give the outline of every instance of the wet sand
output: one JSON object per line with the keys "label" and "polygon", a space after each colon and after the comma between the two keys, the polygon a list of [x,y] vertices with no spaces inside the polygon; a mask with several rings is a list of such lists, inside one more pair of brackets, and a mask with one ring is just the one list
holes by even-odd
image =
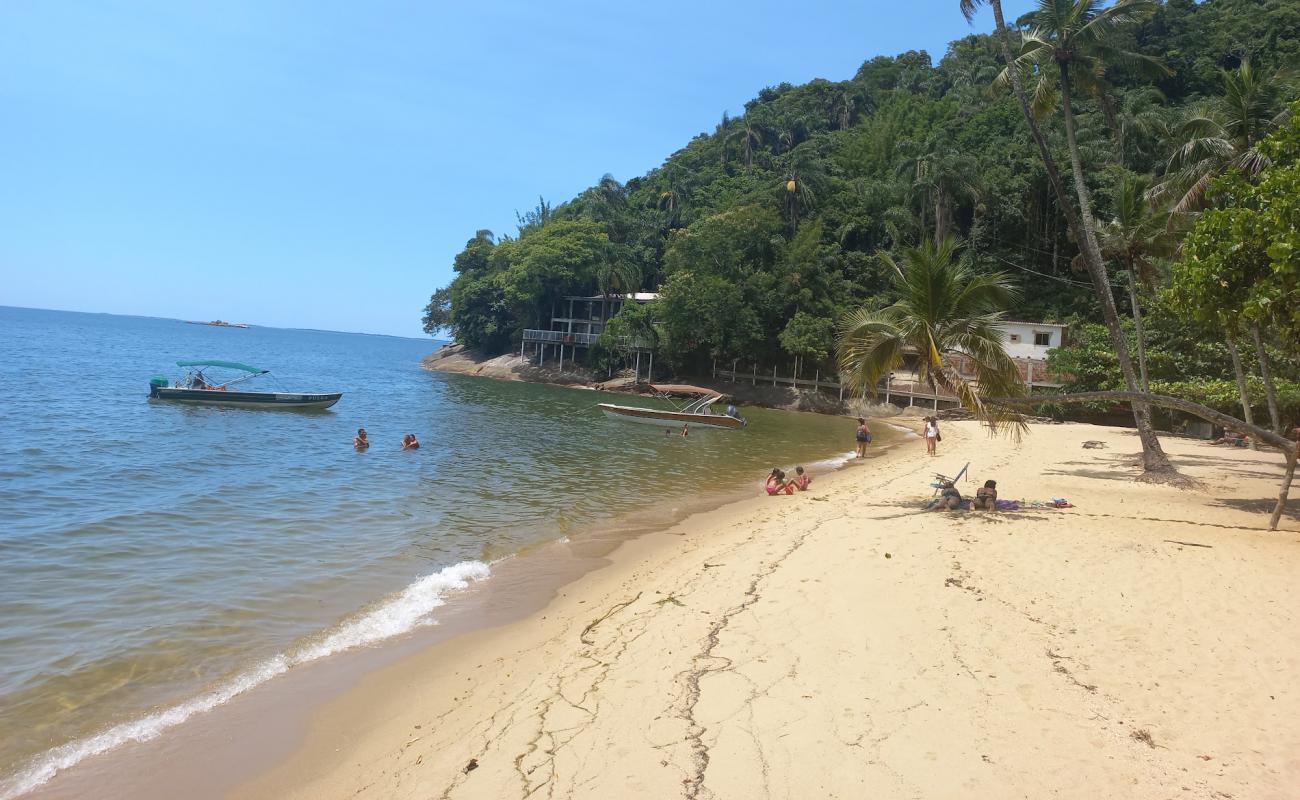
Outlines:
{"label": "wet sand", "polygon": [[[1281,456],[1170,438],[1164,444],[1181,470],[1204,483],[1195,492],[1133,482],[1138,442],[1129,431],[1073,424],[1034,426],[1021,444],[986,437],[974,423],[950,423],[936,460],[918,442],[863,467],[820,478],[809,495],[748,500],[696,515],[619,547],[610,565],[582,575],[543,608],[519,620],[440,642],[367,675],[314,716],[304,741],[287,760],[234,792],[240,798],[783,797],[1109,797],[1285,798],[1300,784],[1299,598],[1293,588],[1300,563],[1300,521],[1293,504],[1277,533],[1264,530],[1281,472]],[[1067,497],[1077,507],[992,514],[920,512],[933,471],[954,472],[968,460],[975,484],[994,476],[1005,499]]]}
{"label": "wet sand", "polygon": [[[127,744],[83,762],[23,797],[38,798],[124,797],[204,799],[226,797],[237,787],[291,757],[302,744],[315,711],[355,688],[366,676],[446,643],[454,649],[475,632],[509,624],[544,609],[564,587],[587,573],[610,564],[610,554],[634,540],[718,508],[749,500],[760,480],[751,485],[705,491],[664,508],[622,515],[613,523],[576,531],[562,540],[536,546],[493,564],[491,578],[453,596],[436,613],[438,624],[373,647],[343,653],[297,668],[181,725],[152,740]],[[910,441],[893,428],[884,432],[870,462],[881,458],[893,447]],[[808,465],[821,478],[842,461],[839,457]]]}

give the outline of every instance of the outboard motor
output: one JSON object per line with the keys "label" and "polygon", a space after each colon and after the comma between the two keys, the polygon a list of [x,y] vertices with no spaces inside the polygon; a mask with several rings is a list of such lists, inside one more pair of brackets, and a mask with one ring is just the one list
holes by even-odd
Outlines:
{"label": "outboard motor", "polygon": [[159,397],[159,388],[166,388],[169,384],[167,377],[155,375],[149,380],[150,390],[150,397]]}

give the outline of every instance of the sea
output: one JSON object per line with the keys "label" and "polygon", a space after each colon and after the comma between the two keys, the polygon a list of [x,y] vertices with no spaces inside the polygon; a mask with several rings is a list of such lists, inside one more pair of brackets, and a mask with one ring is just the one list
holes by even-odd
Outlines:
{"label": "sea", "polygon": [[[20,796],[86,759],[134,741],[151,740],[267,681],[291,680],[295,668],[356,648],[377,647],[437,622],[441,606],[529,548],[674,506],[685,496],[712,491],[758,491],[771,466],[829,469],[852,455],[853,420],[743,407],[751,425],[744,431],[693,429],[690,435],[604,417],[595,403],[624,395],[431,372],[420,361],[439,345],[433,340],[297,329],[216,327],[166,319],[0,307],[0,733],[0,800]],[[344,392],[335,408],[321,412],[193,407],[148,400],[151,376],[180,377],[179,359],[225,359],[269,369],[250,389]],[[351,437],[364,425],[373,444],[366,453],[353,450]],[[400,439],[414,432],[423,447],[403,452]]]}

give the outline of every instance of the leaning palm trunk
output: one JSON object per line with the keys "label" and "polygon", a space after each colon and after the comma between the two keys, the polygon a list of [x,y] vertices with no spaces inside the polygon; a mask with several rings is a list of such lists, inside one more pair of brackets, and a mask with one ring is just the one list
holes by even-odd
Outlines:
{"label": "leaning palm trunk", "polygon": [[[1110,281],[1100,257],[1090,199],[1084,175],[1080,150],[1078,146],[1073,116],[1069,68],[1067,63],[1060,63],[1061,97],[1067,142],[1079,206],[1078,222],[1072,224],[1077,234],[1086,266],[1101,305],[1104,319],[1128,390],[1132,392],[1140,391],[1127,341],[1115,307]],[[1143,448],[1143,459],[1145,471],[1152,474],[1169,473],[1174,471],[1155,434],[1147,406],[1139,401],[1132,404],[1135,423]],[[1014,74],[1016,68],[1011,64],[1008,71]],[[1031,117],[1032,113],[1027,107],[1026,111]]]}
{"label": "leaning palm trunk", "polygon": [[[1287,462],[1277,502],[1270,518],[1269,529],[1275,531],[1286,506],[1297,463],[1300,458],[1300,444],[1272,431],[1250,424],[1200,404],[1168,396],[1150,393],[1126,391],[1097,391],[1051,396],[1050,403],[1082,403],[1098,401],[1117,401],[1157,406],[1185,412],[1232,430],[1251,435],[1255,439],[1280,449]],[[1041,395],[1036,397],[1013,397],[985,398],[985,405],[992,407],[1000,406],[1011,407],[1044,402],[1045,398]]]}
{"label": "leaning palm trunk", "polygon": [[1139,384],[1142,391],[1149,391],[1149,376],[1147,363],[1143,320],[1137,290],[1136,273],[1131,263],[1128,270],[1129,290],[1135,329],[1135,338],[1139,370]]}
{"label": "leaning palm trunk", "polygon": [[1253,322],[1250,329],[1256,351],[1265,388],[1267,404],[1273,429],[1277,433],[1282,434],[1282,426],[1277,402],[1276,391],[1272,376],[1270,363],[1263,344],[1258,324]]}
{"label": "leaning palm trunk", "polygon": [[[1087,234],[1073,205],[1068,198],[1060,171],[1035,118],[1012,53],[1009,29],[1006,25],[1000,0],[988,0],[994,12],[997,37],[1012,88],[1037,148],[1059,206],[1075,239],[1079,242],[1086,266],[1102,307],[1104,320],[1117,353],[1126,384],[1131,391],[1137,388],[1126,340],[1118,319],[1105,270],[1095,238]],[[1143,449],[1143,459],[1146,472],[1167,474],[1175,471],[1163,452],[1146,415],[1140,412],[1141,404],[1134,407],[1134,416]],[[1077,185],[1082,186],[1082,172],[1076,172]],[[1078,153],[1075,146],[1072,156]]]}
{"label": "leaning palm trunk", "polygon": [[[1248,384],[1242,364],[1235,334],[1230,329],[1226,338],[1239,391],[1244,421],[1249,425],[1254,425],[1253,412],[1249,396]],[[1251,443],[1252,449],[1258,450],[1258,442],[1253,438]]]}

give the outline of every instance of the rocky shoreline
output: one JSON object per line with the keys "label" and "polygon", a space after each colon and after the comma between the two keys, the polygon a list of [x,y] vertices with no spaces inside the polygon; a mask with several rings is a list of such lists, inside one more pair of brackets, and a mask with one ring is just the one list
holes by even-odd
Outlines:
{"label": "rocky shoreline", "polygon": [[[580,365],[566,364],[562,371],[552,366],[538,366],[514,353],[488,356],[459,344],[451,343],[443,346],[423,359],[422,366],[428,370],[508,380],[562,385],[636,394],[644,393],[646,384],[635,381],[632,377],[619,375],[604,380]],[[860,400],[844,401],[822,392],[785,386],[768,386],[718,380],[705,377],[680,376],[680,380],[711,389],[733,398],[737,404],[837,415],[858,415],[882,417],[925,413],[919,407],[914,411],[899,408],[891,404],[864,402]]]}

